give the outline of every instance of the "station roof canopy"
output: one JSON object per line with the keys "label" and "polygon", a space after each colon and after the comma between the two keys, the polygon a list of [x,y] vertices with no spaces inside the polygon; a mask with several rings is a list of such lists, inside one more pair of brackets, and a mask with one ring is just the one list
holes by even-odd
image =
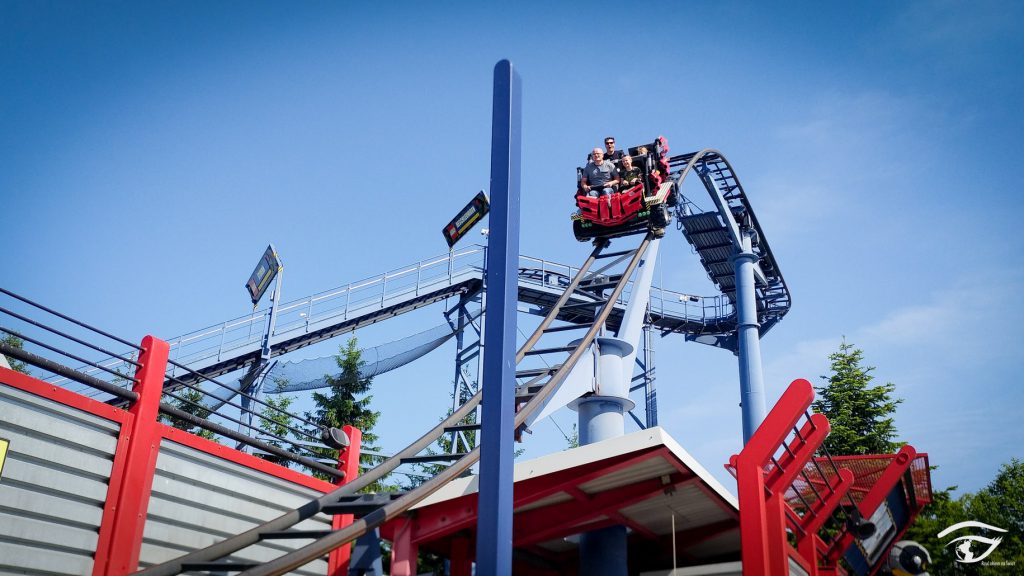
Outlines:
{"label": "station roof canopy", "polygon": [[[615,525],[627,526],[628,532],[630,572],[671,568],[674,536],[678,567],[740,559],[738,500],[662,429],[658,427],[519,463],[515,467],[513,542],[516,574],[574,573],[578,564],[578,534]],[[456,479],[412,509],[408,525],[414,545],[449,558],[454,548],[475,547],[478,476]],[[384,526],[383,536],[393,538],[397,522]]]}

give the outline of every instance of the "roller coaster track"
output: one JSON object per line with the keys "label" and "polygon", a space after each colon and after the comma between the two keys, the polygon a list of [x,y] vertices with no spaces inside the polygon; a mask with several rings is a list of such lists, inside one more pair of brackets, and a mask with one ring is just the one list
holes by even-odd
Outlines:
{"label": "roller coaster track", "polygon": [[[184,572],[205,571],[217,572],[240,571],[243,576],[264,576],[279,575],[306,564],[351,541],[405,512],[466,471],[480,459],[479,445],[431,479],[393,500],[387,495],[376,502],[380,505],[345,528],[333,531],[304,533],[289,529],[299,522],[319,513],[345,513],[345,506],[359,505],[353,494],[382,478],[425,449],[468,415],[479,405],[483,394],[479,392],[441,423],[389,459],[343,486],[261,525],[208,547],[141,571],[140,576],[168,576]],[[532,414],[539,410],[565,379],[589,347],[610,316],[616,301],[620,298],[653,238],[648,233],[635,250],[603,254],[607,241],[599,243],[565,288],[540,324],[517,352],[516,361],[518,365],[526,356],[546,353],[535,347],[544,334],[564,330],[551,325],[578,289],[596,259],[615,257],[629,260],[623,272],[619,275],[609,296],[593,303],[597,309],[586,333],[574,347],[560,349],[570,353],[565,361],[547,369],[523,371],[516,376],[532,378],[520,388],[532,389],[541,386],[517,413],[514,422],[517,428],[525,423]],[[313,539],[311,543],[263,564],[226,560],[229,556],[263,539],[303,537]]]}
{"label": "roller coaster track", "polygon": [[[791,308],[791,295],[766,238],[740,182],[728,160],[718,150],[706,149],[669,158],[670,175],[679,190],[687,176],[696,173],[718,209],[701,213],[683,210],[687,203],[677,204],[677,221],[720,295],[695,297],[662,288],[651,289],[650,323],[663,334],[681,333],[688,340],[735,351],[735,277],[731,259],[737,246],[729,231],[743,225],[756,232],[752,250],[758,255],[756,297],[761,336],[772,329]],[[280,305],[276,328],[268,341],[272,358],[455,296],[473,295],[482,289],[485,247],[473,246]],[[270,307],[171,339],[171,359],[190,368],[186,372],[173,367],[169,375],[181,382],[193,382],[202,376],[213,378],[259,362],[263,331],[270,314]],[[547,311],[556,300],[568,282],[574,268],[521,255],[519,274],[519,301]],[[558,320],[585,325],[591,320],[591,311],[570,305],[559,313]],[[621,320],[625,302],[613,302],[607,326],[614,330]],[[571,295],[572,304],[585,303],[591,297],[581,290]],[[104,367],[119,370],[126,367],[119,360],[100,361]],[[93,367],[81,367],[83,373],[103,376]],[[59,376],[49,380],[57,385],[64,382]]]}
{"label": "roller coaster track", "polygon": [[[682,210],[683,203],[677,207],[678,221],[687,240],[696,250],[709,278],[730,302],[735,302],[735,275],[731,259],[737,246],[729,230],[742,226],[754,230],[753,252],[759,257],[758,264],[756,294],[760,332],[762,336],[781,320],[792,306],[791,295],[761,227],[733,168],[721,152],[713,149],[705,149],[698,151],[669,158],[671,176],[680,190],[686,177],[696,172],[717,207],[717,211],[690,213]],[[687,339],[733,349],[735,344],[729,341],[736,324],[734,309],[729,316],[718,318],[716,323],[708,323],[703,331],[689,323],[651,318],[664,332],[682,332],[687,334]]]}

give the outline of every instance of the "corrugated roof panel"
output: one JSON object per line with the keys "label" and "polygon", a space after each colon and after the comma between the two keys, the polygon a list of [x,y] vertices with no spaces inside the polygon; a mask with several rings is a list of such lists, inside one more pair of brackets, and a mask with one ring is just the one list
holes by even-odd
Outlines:
{"label": "corrugated roof panel", "polygon": [[702,527],[734,517],[709,499],[697,486],[688,485],[677,489],[674,494],[655,497],[620,510],[622,514],[658,534],[669,534],[672,530],[672,517],[674,514],[676,531]]}
{"label": "corrugated roof panel", "polygon": [[547,497],[525,505],[521,506],[515,508],[514,512],[518,513],[527,511],[568,501],[573,499],[572,496],[564,492],[558,492]]}
{"label": "corrugated roof panel", "polygon": [[671,474],[677,471],[664,457],[656,457],[633,465],[627,468],[595,479],[577,486],[584,492],[591,495],[652,478],[656,478],[666,474]]}

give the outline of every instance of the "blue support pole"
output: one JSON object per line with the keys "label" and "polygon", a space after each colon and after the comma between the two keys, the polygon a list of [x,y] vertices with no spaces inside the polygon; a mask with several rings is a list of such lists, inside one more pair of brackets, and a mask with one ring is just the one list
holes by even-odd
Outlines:
{"label": "blue support pole", "polygon": [[[571,403],[570,407],[578,411],[579,444],[583,446],[622,436],[624,432],[624,414],[634,406],[629,397],[629,378],[624,375],[630,373],[635,349],[632,344],[618,338],[601,337],[594,339],[600,353],[596,372],[598,387],[596,394],[582,397]],[[592,576],[624,576],[628,572],[626,527],[620,525],[580,534],[580,573]]]}
{"label": "blue support pole", "polygon": [[482,576],[506,575],[512,573],[512,537],[514,394],[516,362],[515,342],[519,237],[521,128],[521,81],[510,61],[502,60],[496,64],[494,71],[491,162],[490,231],[488,239],[488,260],[485,278],[487,311],[484,339],[482,453],[481,451],[476,574]]}
{"label": "blue support pole", "polygon": [[754,267],[759,258],[752,250],[752,231],[743,228],[740,232],[740,250],[732,257],[736,281],[737,333],[743,436],[745,445],[767,415],[759,341],[759,327],[755,289]]}

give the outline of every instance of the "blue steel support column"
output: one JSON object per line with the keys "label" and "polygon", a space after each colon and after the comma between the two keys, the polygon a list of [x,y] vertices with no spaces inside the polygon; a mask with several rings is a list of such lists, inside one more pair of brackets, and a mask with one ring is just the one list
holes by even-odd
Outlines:
{"label": "blue steel support column", "polygon": [[[629,378],[625,376],[627,367],[631,367],[635,349],[633,345],[618,338],[598,337],[595,341],[600,353],[596,376],[598,384],[596,395],[582,397],[571,403],[570,407],[578,411],[579,441],[581,446],[599,442],[624,435],[624,413],[634,407],[629,398]],[[580,534],[580,573],[592,576],[626,576],[628,569],[626,526],[619,525]]]}
{"label": "blue steel support column", "polygon": [[[457,322],[454,328],[456,332],[455,376],[453,381],[452,412],[456,411],[467,399],[474,395],[479,387],[480,377],[478,372],[472,375],[468,373],[468,366],[472,363],[476,366],[481,349],[478,341],[467,346],[465,342],[465,331],[473,329],[474,320],[468,310],[468,305],[476,295],[469,297],[462,295],[456,308],[457,316]],[[469,446],[462,431],[452,431],[450,435],[451,444],[449,452],[454,453],[467,452],[476,446]],[[474,411],[474,420],[478,414]]]}
{"label": "blue steel support column", "polygon": [[733,262],[736,281],[737,333],[743,436],[745,445],[767,415],[759,342],[759,326],[757,314],[754,273],[754,266],[759,257],[752,251],[752,232],[748,229],[742,229],[740,236],[741,246],[739,252],[733,256]]}
{"label": "blue steel support column", "polygon": [[483,576],[507,575],[512,573],[512,530],[514,393],[516,362],[515,341],[519,234],[521,127],[521,81],[509,60],[502,60],[495,66],[493,91],[490,216],[486,278],[487,316],[484,337],[483,406],[476,574]]}
{"label": "blue steel support column", "polygon": [[645,323],[643,333],[644,359],[644,376],[646,428],[658,427],[657,408],[657,403],[655,385],[655,352],[654,348],[655,344],[652,333],[652,328],[649,323]]}

